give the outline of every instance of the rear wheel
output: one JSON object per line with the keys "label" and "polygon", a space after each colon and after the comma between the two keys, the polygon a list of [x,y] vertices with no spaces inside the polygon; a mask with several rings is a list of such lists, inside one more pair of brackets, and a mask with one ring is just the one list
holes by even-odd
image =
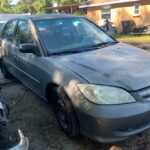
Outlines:
{"label": "rear wheel", "polygon": [[78,135],[79,133],[79,126],[75,112],[75,111],[72,105],[70,100],[64,91],[62,87],[58,87],[53,89],[53,94],[52,103],[54,112],[58,122],[61,128],[66,135],[70,137],[74,137]]}
{"label": "rear wheel", "polygon": [[13,76],[12,75],[8,70],[2,60],[1,61],[0,65],[2,73],[4,77],[4,78],[8,79],[12,79]]}

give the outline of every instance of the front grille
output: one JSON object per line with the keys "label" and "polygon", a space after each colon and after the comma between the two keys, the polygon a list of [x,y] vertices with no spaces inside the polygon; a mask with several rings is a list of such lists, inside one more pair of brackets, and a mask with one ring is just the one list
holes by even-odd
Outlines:
{"label": "front grille", "polygon": [[148,88],[145,88],[141,90],[137,91],[139,95],[143,100],[150,101],[150,87],[146,87]]}

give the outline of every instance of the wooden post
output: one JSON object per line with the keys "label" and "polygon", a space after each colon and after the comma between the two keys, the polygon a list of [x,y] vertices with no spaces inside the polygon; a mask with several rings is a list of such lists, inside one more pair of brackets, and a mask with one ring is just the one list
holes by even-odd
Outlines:
{"label": "wooden post", "polygon": [[71,14],[73,13],[72,10],[73,12],[72,8],[72,4],[71,7]]}

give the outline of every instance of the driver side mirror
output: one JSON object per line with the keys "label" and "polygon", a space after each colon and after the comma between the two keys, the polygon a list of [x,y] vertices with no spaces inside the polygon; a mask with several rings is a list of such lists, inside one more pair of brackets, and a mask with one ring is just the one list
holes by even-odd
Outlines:
{"label": "driver side mirror", "polygon": [[38,48],[36,45],[32,44],[22,44],[18,46],[20,47],[19,48],[20,52],[25,53],[32,53],[38,55],[39,55]]}

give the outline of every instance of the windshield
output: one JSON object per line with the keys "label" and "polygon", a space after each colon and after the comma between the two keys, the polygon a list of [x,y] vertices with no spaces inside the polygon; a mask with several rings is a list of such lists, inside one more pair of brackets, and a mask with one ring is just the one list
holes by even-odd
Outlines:
{"label": "windshield", "polygon": [[99,45],[104,44],[111,43],[115,42],[112,38],[103,32],[102,30],[86,19],[84,18],[65,18],[61,19],[53,19],[45,20],[35,21],[35,24],[37,28],[45,47],[49,53],[56,53],[70,51],[78,50],[79,52],[85,48],[92,47],[95,45]]}

